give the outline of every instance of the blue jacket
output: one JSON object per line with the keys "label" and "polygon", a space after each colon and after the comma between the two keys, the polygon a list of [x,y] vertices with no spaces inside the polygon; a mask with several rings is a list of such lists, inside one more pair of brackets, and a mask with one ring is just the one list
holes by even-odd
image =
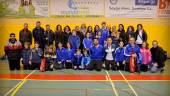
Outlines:
{"label": "blue jacket", "polygon": [[84,69],[84,65],[85,66],[89,65],[91,60],[90,56],[86,55],[88,56],[83,56],[81,61],[81,65]]}
{"label": "blue jacket", "polygon": [[64,55],[64,59],[67,60],[71,60],[73,63],[74,59],[74,54],[75,50],[73,49],[67,49],[69,48],[65,49]]}
{"label": "blue jacket", "polygon": [[57,56],[56,61],[59,62],[65,61],[64,54],[65,54],[64,51],[65,53],[65,48],[59,49],[58,47],[56,50],[56,54]]}
{"label": "blue jacket", "polygon": [[106,40],[102,37],[98,38],[98,40],[100,45],[104,46],[104,41]]}
{"label": "blue jacket", "polygon": [[94,46],[90,48],[90,55],[92,60],[103,60],[104,58],[104,49],[102,45],[98,45],[98,47]]}
{"label": "blue jacket", "polygon": [[115,51],[115,61],[118,62],[124,62],[122,61],[126,60],[126,58],[124,54],[125,48],[122,48],[118,47]]}
{"label": "blue jacket", "polygon": [[42,49],[39,48],[37,51],[34,47],[32,50],[31,48],[31,52],[30,59],[32,63],[36,63],[41,64],[41,57],[43,56],[43,52]]}
{"label": "blue jacket", "polygon": [[104,39],[105,41],[106,39],[109,35],[109,30],[105,28],[106,29],[100,29],[101,33],[102,31],[102,36]]}
{"label": "blue jacket", "polygon": [[29,65],[29,59],[31,52],[31,50],[29,49],[23,49],[22,51],[21,58],[23,59],[22,63],[25,65]]}
{"label": "blue jacket", "polygon": [[137,45],[136,44],[134,48],[129,44],[127,45],[126,45],[124,54],[127,58],[127,60],[129,60],[132,53],[136,53],[137,54],[137,58],[136,62],[137,64],[141,64],[142,62],[142,57],[140,51],[140,47]]}
{"label": "blue jacket", "polygon": [[77,55],[79,54],[75,54],[74,57],[75,55],[74,59],[75,57],[74,61],[74,65],[76,65],[80,66],[81,65],[82,55],[82,54]]}
{"label": "blue jacket", "polygon": [[88,38],[84,38],[83,40],[83,44],[85,49],[90,49],[91,46],[92,48],[93,43],[92,39]]}
{"label": "blue jacket", "polygon": [[[112,53],[113,59],[115,58],[115,54],[116,46],[117,45],[113,44],[111,46],[112,51],[111,49]],[[105,57],[106,57],[109,51],[108,48],[110,47],[106,46],[105,47]]]}
{"label": "blue jacket", "polygon": [[75,49],[79,48],[80,44],[80,40],[79,36],[76,36],[70,35],[68,40],[70,43],[73,49]]}

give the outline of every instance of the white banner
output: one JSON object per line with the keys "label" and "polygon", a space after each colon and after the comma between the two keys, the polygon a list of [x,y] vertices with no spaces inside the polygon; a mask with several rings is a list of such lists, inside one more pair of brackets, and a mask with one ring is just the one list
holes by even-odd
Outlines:
{"label": "white banner", "polygon": [[4,0],[2,1],[1,2],[2,6],[5,6],[6,10],[6,15],[11,16],[22,16],[20,17],[24,16],[22,17],[28,16],[26,17],[31,16],[49,16],[49,9],[48,11],[49,7],[48,9],[49,5],[48,0]]}
{"label": "white banner", "polygon": [[111,17],[115,18],[113,17],[128,18],[155,18],[157,15],[157,2],[158,4],[157,0],[106,0],[105,5],[105,16],[107,17]]}
{"label": "white banner", "polygon": [[67,15],[79,16],[83,15],[84,16],[104,16],[104,0],[50,0],[50,15],[57,15],[57,16],[61,15],[61,16],[65,15],[69,16]]}

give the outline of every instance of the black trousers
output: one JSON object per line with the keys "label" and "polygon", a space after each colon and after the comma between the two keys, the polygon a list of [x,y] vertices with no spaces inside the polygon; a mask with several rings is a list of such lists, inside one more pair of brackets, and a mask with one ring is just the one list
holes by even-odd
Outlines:
{"label": "black trousers", "polygon": [[38,69],[39,71],[40,67],[40,64],[38,63],[32,63],[31,66],[31,70]]}
{"label": "black trousers", "polygon": [[73,67],[73,66],[72,62],[65,62],[65,68],[68,69],[72,69]]}
{"label": "black trousers", "polygon": [[31,68],[32,67],[28,64],[29,65],[23,65],[25,71],[26,70],[30,70]]}
{"label": "black trousers", "polygon": [[89,71],[90,70],[94,70],[95,69],[97,71],[101,71],[102,70],[102,66],[103,62],[102,60],[92,60],[90,64],[88,66]]}
{"label": "black trousers", "polygon": [[126,66],[122,63],[124,62],[119,61],[119,66],[117,66],[117,69],[120,70],[125,70],[124,67]]}
{"label": "black trousers", "polygon": [[20,70],[20,60],[19,59],[17,60],[8,60],[9,62],[9,68],[11,71],[17,69],[15,70]]}
{"label": "black trousers", "polygon": [[114,60],[106,60],[105,62],[105,66],[106,70],[116,70],[117,68],[116,64],[115,64]]}

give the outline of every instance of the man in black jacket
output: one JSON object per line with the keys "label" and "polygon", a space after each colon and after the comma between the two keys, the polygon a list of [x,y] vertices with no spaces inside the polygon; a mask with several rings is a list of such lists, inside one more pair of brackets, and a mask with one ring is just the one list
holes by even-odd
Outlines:
{"label": "man in black jacket", "polygon": [[32,34],[30,30],[28,28],[28,24],[26,23],[25,22],[24,27],[19,33],[19,40],[24,48],[24,43],[27,42],[30,44],[32,44]]}
{"label": "man in black jacket", "polygon": [[47,24],[46,26],[46,30],[44,36],[45,34],[45,45],[48,46],[53,45],[54,39],[54,34],[52,30],[50,29],[50,25]]}
{"label": "man in black jacket", "polygon": [[45,41],[44,34],[44,30],[41,26],[41,22],[39,21],[37,21],[36,24],[36,26],[33,30],[33,34],[34,42],[37,42],[38,43],[40,48],[44,49],[45,47]]}
{"label": "man in black jacket", "polygon": [[158,46],[158,43],[155,39],[152,43],[153,47],[149,50],[151,50],[152,57],[152,61],[154,66],[157,66],[158,70],[159,68],[162,73],[164,71],[163,67],[165,66],[164,61],[164,52],[162,48]]}

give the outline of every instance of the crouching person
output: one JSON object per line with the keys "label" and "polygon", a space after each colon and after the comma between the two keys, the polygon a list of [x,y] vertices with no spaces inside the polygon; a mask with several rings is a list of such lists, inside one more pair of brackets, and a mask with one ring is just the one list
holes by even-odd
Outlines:
{"label": "crouching person", "polygon": [[124,54],[125,48],[124,50],[124,45],[123,41],[121,41],[119,42],[119,46],[115,51],[115,61],[118,68],[116,69],[121,70],[125,70],[126,58]]}
{"label": "crouching person", "polygon": [[64,57],[65,53],[63,52],[65,52],[65,48],[62,47],[62,43],[60,41],[58,44],[58,48],[56,50],[57,59],[56,57],[56,63],[54,67],[56,69],[60,69],[64,68],[64,64],[65,60]]}
{"label": "crouching person", "polygon": [[45,67],[45,71],[53,71],[54,69],[54,68],[56,57],[55,53],[52,47],[50,45],[46,50],[44,57],[45,57],[46,63]]}
{"label": "crouching person", "polygon": [[96,37],[93,41],[94,44],[90,49],[91,62],[88,67],[89,70],[91,70],[95,69],[97,71],[101,71],[102,70],[102,66],[104,57],[104,49],[102,45],[99,45],[99,42],[97,38]]}
{"label": "crouching person", "polygon": [[36,42],[35,41],[34,48],[31,49],[31,52],[29,64],[31,65],[31,69],[33,70],[36,69],[40,69],[41,60],[43,56],[43,52],[41,48],[39,48],[39,44]]}
{"label": "crouching person", "polygon": [[164,66],[165,66],[164,62],[165,62],[167,57],[166,56],[165,52],[162,48],[158,46],[158,43],[155,39],[152,43],[153,47],[149,50],[151,50],[152,58],[152,65],[151,72],[155,72],[160,71],[162,73],[164,70]]}
{"label": "crouching person", "polygon": [[140,68],[142,60],[142,57],[140,51],[140,47],[136,44],[135,43],[135,38],[131,37],[129,40],[129,44],[127,46],[126,44],[125,50],[125,54],[124,54],[127,58],[129,66],[130,72],[132,73],[136,71],[140,73]]}
{"label": "crouching person", "polygon": [[20,70],[20,56],[21,58],[20,54],[21,56],[20,52],[22,48],[22,46],[20,42],[16,40],[18,39],[15,38],[15,34],[13,33],[11,33],[10,36],[10,38],[8,42],[4,47],[5,54],[7,55],[8,60],[9,64],[9,68],[11,71],[16,70],[14,69]]}
{"label": "crouching person", "polygon": [[116,45],[112,44],[112,38],[107,38],[107,40],[105,48],[105,53],[106,55],[105,60],[106,58],[105,62],[105,66],[106,70],[117,70],[117,66],[116,66],[114,58],[115,58],[115,53]]}

